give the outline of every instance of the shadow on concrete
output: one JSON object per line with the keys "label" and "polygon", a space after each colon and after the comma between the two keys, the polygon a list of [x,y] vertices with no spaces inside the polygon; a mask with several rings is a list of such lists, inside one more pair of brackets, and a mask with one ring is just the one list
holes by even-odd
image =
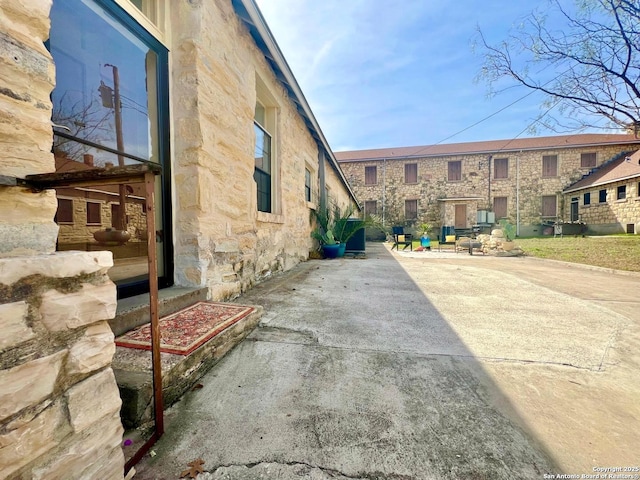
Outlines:
{"label": "shadow on concrete", "polygon": [[[476,296],[483,283],[468,276],[481,274],[452,264],[428,269],[414,265],[408,271],[382,244],[367,244],[367,258],[310,261],[255,287],[236,302],[262,305],[266,311],[258,328],[200,380],[204,388],[188,393],[167,413],[166,434],[155,447],[156,457],[144,459],[137,467],[139,479],[176,478],[196,457],[205,460],[206,478],[244,478],[489,479],[537,478],[560,472],[551,455],[485,368],[486,361],[543,361],[529,356],[507,358],[497,351],[512,340],[510,335],[473,329],[473,319],[508,307],[491,288],[484,307],[465,299],[464,281],[470,286],[469,296]],[[458,311],[467,324],[446,318],[442,312]],[[417,284],[412,269],[424,270]]]}

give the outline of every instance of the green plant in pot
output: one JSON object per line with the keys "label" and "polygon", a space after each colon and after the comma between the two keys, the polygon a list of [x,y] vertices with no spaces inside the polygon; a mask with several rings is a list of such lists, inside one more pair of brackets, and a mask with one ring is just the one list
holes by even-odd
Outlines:
{"label": "green plant in pot", "polygon": [[516,234],[516,227],[508,221],[502,218],[499,222],[504,235],[505,241],[503,241],[502,246],[505,251],[511,251],[515,246],[514,241]]}

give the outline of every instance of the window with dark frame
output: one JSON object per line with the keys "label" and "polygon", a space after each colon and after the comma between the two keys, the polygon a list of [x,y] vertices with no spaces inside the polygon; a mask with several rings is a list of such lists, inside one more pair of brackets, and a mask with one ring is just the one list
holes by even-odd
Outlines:
{"label": "window with dark frame", "polygon": [[58,198],[58,207],[57,211],[55,215],[55,222],[61,224],[74,224],[73,215],[73,201],[70,199],[62,199]]}
{"label": "window with dark frame", "polygon": [[405,219],[408,220],[413,220],[417,219],[417,207],[418,201],[416,200],[405,200]]}
{"label": "window with dark frame", "polygon": [[369,201],[365,201],[364,204],[364,212],[365,216],[376,215],[377,215],[377,201],[375,200],[371,200]]}
{"label": "window with dark frame", "polygon": [[448,161],[448,181],[462,181],[461,168],[461,163],[460,159],[459,161]]}
{"label": "window with dark frame", "polygon": [[365,185],[376,185],[377,183],[377,167],[375,166],[365,166]]}
{"label": "window with dark frame", "polygon": [[590,192],[586,192],[588,193],[584,193],[583,198],[583,205],[590,205],[591,202],[590,197]]}
{"label": "window with dark frame", "polygon": [[507,197],[494,197],[493,204],[493,211],[495,215],[496,219],[503,218],[507,217],[507,207],[508,203],[507,201]]}
{"label": "window with dark frame", "polygon": [[87,225],[101,225],[101,204],[93,202],[86,202],[86,221]]}
{"label": "window with dark frame", "polygon": [[591,168],[596,166],[596,153],[594,152],[592,153],[582,153],[581,156],[581,168]]}
{"label": "window with dark frame", "polygon": [[509,162],[508,158],[495,158],[494,161],[494,179],[508,179],[508,172]]}
{"label": "window with dark frame", "polygon": [[418,183],[417,167],[417,163],[412,163],[410,164],[405,164],[405,183],[412,184]]}
{"label": "window with dark frame", "polygon": [[542,217],[553,217],[557,216],[557,198],[555,194],[551,196],[542,196]]}
{"label": "window with dark frame", "polygon": [[606,189],[602,189],[600,190],[599,191],[599,203],[606,203],[607,201],[607,191]]}
{"label": "window with dark frame", "polygon": [[558,173],[558,159],[557,155],[544,155],[542,161],[542,177],[556,177]]}
{"label": "window with dark frame", "polygon": [[621,200],[626,199],[626,185],[622,185],[617,187],[617,200]]}
{"label": "window with dark frame", "polygon": [[307,202],[311,202],[312,194],[311,176],[311,172],[307,169],[305,167],[305,199]]}

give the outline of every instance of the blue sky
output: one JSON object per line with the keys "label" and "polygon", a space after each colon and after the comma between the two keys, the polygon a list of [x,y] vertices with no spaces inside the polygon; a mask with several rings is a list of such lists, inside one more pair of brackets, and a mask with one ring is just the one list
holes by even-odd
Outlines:
{"label": "blue sky", "polygon": [[[518,25],[536,6],[546,12],[548,1],[465,0],[299,0],[256,0],[325,134],[334,151],[502,139],[532,136],[526,129],[542,112],[542,95],[533,94],[476,126],[449,138],[531,92],[523,87],[515,86],[489,99],[487,83],[476,81],[483,60],[480,48],[473,48],[479,26],[491,44],[506,39],[510,28]],[[539,130],[537,135],[554,135],[549,130]],[[504,87],[515,85],[505,82]]]}

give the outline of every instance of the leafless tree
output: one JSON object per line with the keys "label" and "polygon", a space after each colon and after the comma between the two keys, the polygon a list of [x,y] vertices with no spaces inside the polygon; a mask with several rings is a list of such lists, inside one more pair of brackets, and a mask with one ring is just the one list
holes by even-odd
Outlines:
{"label": "leafless tree", "polygon": [[[640,132],[640,2],[636,0],[574,0],[574,9],[563,6],[560,0],[550,0],[549,11],[530,13],[517,29],[512,30],[508,38],[496,45],[491,45],[480,30],[480,42],[484,49],[485,59],[479,77],[487,81],[493,94],[498,93],[504,78],[514,79],[517,83],[546,95],[545,109],[558,104],[562,118],[569,119],[570,125],[549,115],[542,123],[553,130],[595,126],[588,121],[579,119],[595,116],[606,118],[611,126],[616,125],[639,136]],[[561,30],[549,21],[563,20]]]}

